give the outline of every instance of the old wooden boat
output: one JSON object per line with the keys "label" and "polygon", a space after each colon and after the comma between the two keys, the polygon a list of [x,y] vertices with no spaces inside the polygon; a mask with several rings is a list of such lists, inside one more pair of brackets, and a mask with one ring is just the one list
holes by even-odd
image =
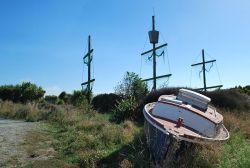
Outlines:
{"label": "old wooden boat", "polygon": [[[171,142],[174,138],[177,142],[186,143],[210,143],[227,140],[229,137],[229,133],[223,124],[223,116],[217,112],[215,108],[209,105],[211,99],[201,94],[185,89],[180,89],[177,96],[173,95],[164,95],[160,96],[157,102],[146,104],[143,111],[145,120],[145,124],[144,124],[147,140],[151,154],[155,163],[160,165],[166,158],[168,152],[171,147]],[[175,149],[178,150],[178,147]]]}

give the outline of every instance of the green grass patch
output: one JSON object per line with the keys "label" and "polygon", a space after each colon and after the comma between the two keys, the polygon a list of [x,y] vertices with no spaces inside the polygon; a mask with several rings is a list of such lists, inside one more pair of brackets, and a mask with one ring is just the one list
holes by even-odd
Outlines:
{"label": "green grass patch", "polygon": [[225,144],[223,148],[223,155],[222,155],[218,165],[219,168],[233,168],[237,167],[242,168],[250,167],[250,140],[246,138],[243,134],[239,133],[235,133],[237,134],[233,134],[228,142],[228,143]]}
{"label": "green grass patch", "polygon": [[[94,167],[102,165],[116,166],[127,163],[135,164],[136,160],[132,157],[133,153],[136,153],[137,151],[139,139],[137,136],[143,131],[142,126],[134,123],[130,121],[126,121],[120,124],[110,123],[110,116],[106,114],[99,114],[93,111],[86,113],[82,113],[78,111],[75,111],[70,118],[65,118],[60,121],[62,122],[51,122],[49,125],[50,129],[50,133],[56,141],[54,144],[54,148],[60,153],[62,158],[72,163],[76,163],[83,167]],[[111,159],[116,157],[116,160]],[[127,159],[126,162],[122,160]],[[127,152],[128,154],[123,154]]]}

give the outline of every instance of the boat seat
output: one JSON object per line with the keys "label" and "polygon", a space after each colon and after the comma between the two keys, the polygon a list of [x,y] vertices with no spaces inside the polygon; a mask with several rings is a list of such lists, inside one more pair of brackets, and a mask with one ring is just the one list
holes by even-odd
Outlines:
{"label": "boat seat", "polygon": [[177,100],[176,97],[177,96],[171,95],[163,95],[159,97],[158,101],[163,102],[169,102],[177,104],[182,104],[182,101],[181,100]]}

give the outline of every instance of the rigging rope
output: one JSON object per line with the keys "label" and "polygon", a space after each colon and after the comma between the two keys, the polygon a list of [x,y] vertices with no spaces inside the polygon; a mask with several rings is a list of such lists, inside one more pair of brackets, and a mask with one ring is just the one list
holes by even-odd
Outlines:
{"label": "rigging rope", "polygon": [[190,69],[190,79],[189,77],[190,89],[192,85],[192,66]]}
{"label": "rigging rope", "polygon": [[199,78],[201,81],[201,74],[203,71],[203,70],[202,68],[199,72]]}
{"label": "rigging rope", "polygon": [[93,58],[92,53],[90,56],[90,60],[88,60],[88,57],[85,57],[84,60],[84,65],[85,63],[88,67],[91,62]]}
{"label": "rigging rope", "polygon": [[[212,62],[208,70],[205,68],[206,73],[207,72],[211,72],[210,71],[213,66],[213,62]],[[202,78],[200,76],[202,75],[200,75],[203,71],[203,66],[202,68],[199,72],[199,78]]]}
{"label": "rigging rope", "polygon": [[142,56],[141,56],[140,69],[140,78],[141,78],[142,66]]}
{"label": "rigging rope", "polygon": [[222,83],[219,71],[217,65],[216,61],[215,64],[216,69],[219,79],[220,84],[222,84]]}
{"label": "rigging rope", "polygon": [[210,72],[210,71],[213,66],[213,62],[212,62],[208,70],[206,68],[205,70],[206,72]]}
{"label": "rigging rope", "polygon": [[165,54],[164,49],[161,53],[161,54],[158,55],[156,54],[157,57],[159,57],[163,56],[163,58]]}
{"label": "rigging rope", "polygon": [[[216,62],[215,61],[215,65],[217,73],[219,80],[220,84],[222,84],[220,73]],[[212,59],[214,59],[210,54],[205,51],[206,55],[207,55]]]}
{"label": "rigging rope", "polygon": [[[84,66],[83,64],[82,71],[82,83],[84,79]],[[86,53],[87,49],[87,45],[85,45],[84,53]],[[84,63],[84,58],[83,61]],[[82,89],[83,89],[83,88],[82,87]]]}
{"label": "rigging rope", "polygon": [[83,80],[84,76],[84,66],[82,66],[82,83],[84,79]]}
{"label": "rigging rope", "polygon": [[170,63],[169,59],[168,50],[166,46],[166,52],[168,64],[169,73],[171,73]]}
{"label": "rigging rope", "polygon": [[[156,55],[158,58],[162,56],[164,57],[165,54],[164,49],[161,53],[161,54],[158,55],[156,52]],[[148,59],[150,62],[150,60],[153,56],[153,52],[149,57],[148,55]]]}
{"label": "rigging rope", "polygon": [[[93,80],[95,76],[94,75],[95,75],[94,70],[95,70],[94,66],[95,64],[94,63],[93,54],[92,56],[92,75],[93,77],[92,78]],[[90,90],[92,91],[94,84],[94,82],[91,82],[91,83],[90,87],[91,86]]]}

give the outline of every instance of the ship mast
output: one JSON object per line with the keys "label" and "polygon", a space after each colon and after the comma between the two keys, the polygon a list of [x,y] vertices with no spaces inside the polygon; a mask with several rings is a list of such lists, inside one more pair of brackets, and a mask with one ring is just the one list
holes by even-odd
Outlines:
{"label": "ship mast", "polygon": [[86,88],[87,94],[88,103],[90,103],[91,99],[91,93],[92,89],[91,87],[91,83],[95,81],[95,79],[91,79],[91,64],[93,57],[91,54],[93,53],[94,49],[91,49],[91,37],[89,34],[88,39],[88,51],[83,58],[83,59],[84,64],[86,64],[88,68],[88,78],[87,82],[84,82],[80,85],[82,86],[82,90],[83,90],[83,86],[86,85],[87,85],[87,90]]}
{"label": "ship mast", "polygon": [[207,87],[206,82],[206,70],[207,72],[206,68],[206,64],[216,62],[215,58],[214,60],[205,61],[205,52],[203,48],[202,51],[202,62],[190,65],[193,66],[195,66],[202,65],[203,79],[203,83],[204,87],[203,88],[199,88],[195,90],[204,90],[206,93],[207,89],[220,88],[224,86],[222,85],[211,86]]}
{"label": "ship mast", "polygon": [[142,53],[141,56],[145,55],[152,52],[153,62],[153,77],[151,78],[145,79],[142,81],[148,81],[153,80],[153,86],[152,90],[156,90],[156,80],[162,78],[170,77],[172,74],[163,75],[161,76],[157,76],[156,69],[156,56],[157,56],[156,52],[157,50],[162,48],[168,45],[167,44],[167,43],[164,44],[157,47],[156,46],[157,42],[158,44],[159,35],[159,31],[155,30],[155,18],[156,17],[152,16],[152,30],[148,32],[149,36],[150,43],[151,43],[153,48],[152,49]]}

